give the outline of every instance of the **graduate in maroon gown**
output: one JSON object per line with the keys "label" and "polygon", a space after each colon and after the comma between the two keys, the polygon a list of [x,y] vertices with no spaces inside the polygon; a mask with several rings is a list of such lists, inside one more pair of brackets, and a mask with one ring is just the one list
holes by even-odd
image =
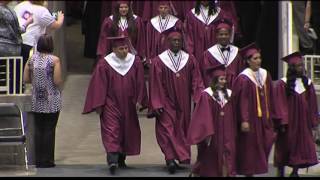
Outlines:
{"label": "graduate in maroon gown", "polygon": [[150,70],[150,89],[149,93],[150,111],[156,115],[156,135],[157,141],[161,149],[164,154],[169,173],[175,173],[177,166],[175,159],[180,163],[190,164],[191,149],[186,140],[189,124],[191,117],[191,98],[194,102],[198,101],[200,93],[204,88],[197,60],[191,55],[182,50],[181,49],[183,41],[182,32],[172,31],[167,38],[169,42],[169,49],[165,51],[153,59]]}
{"label": "graduate in maroon gown", "polygon": [[201,59],[204,51],[210,47],[217,43],[216,37],[214,29],[215,29],[215,21],[222,17],[228,18],[224,10],[217,6],[214,1],[196,1],[196,6],[188,12],[185,22],[186,34],[187,39],[186,40],[186,46],[188,53],[193,54],[197,60]]}
{"label": "graduate in maroon gown", "polygon": [[144,25],[140,17],[133,14],[129,1],[117,1],[115,8],[114,14],[105,18],[103,23],[101,26],[100,34],[97,47],[97,54],[99,58],[103,57],[107,54],[111,53],[112,51],[111,45],[110,41],[108,41],[107,37],[124,36],[128,36],[132,44],[133,48],[129,48],[133,50],[132,54],[138,55],[141,59],[145,58],[145,30]]}
{"label": "graduate in maroon gown", "polygon": [[242,60],[241,56],[238,51],[239,51],[238,47],[232,45],[230,41],[232,30],[233,25],[231,21],[227,19],[221,18],[215,22],[216,26],[215,31],[217,42],[218,43],[211,47],[206,51],[204,52],[203,59],[201,59],[200,65],[204,81],[206,87],[208,87],[211,82],[212,77],[210,77],[211,74],[205,72],[206,69],[211,66],[223,65],[226,67],[227,79],[228,84],[227,85],[228,88],[231,88],[234,80],[238,75],[246,67],[245,61]]}
{"label": "graduate in maroon gown", "polygon": [[240,73],[233,84],[233,94],[236,98],[237,120],[238,125],[237,142],[237,173],[242,175],[251,176],[255,174],[262,174],[268,172],[268,157],[275,138],[275,134],[273,128],[274,107],[273,96],[273,88],[271,76],[265,69],[261,68],[261,60],[262,62],[260,51],[254,43],[247,46],[240,51],[243,57],[250,66]]}
{"label": "graduate in maroon gown", "polygon": [[290,177],[298,177],[298,168],[306,168],[318,164],[316,148],[312,131],[315,131],[319,123],[318,117],[317,96],[313,85],[311,81],[304,73],[303,57],[300,53],[296,52],[281,59],[288,63],[288,70],[286,76],[277,82],[275,89],[275,96],[277,108],[276,109],[276,113],[280,120],[278,123],[275,123],[278,133],[275,148],[274,164],[278,169],[279,176],[284,176],[284,166],[289,166],[293,168]]}
{"label": "graduate in maroon gown", "polygon": [[171,30],[169,29],[173,28],[177,30],[182,31],[183,27],[183,23],[176,17],[170,14],[170,2],[168,1],[159,1],[158,4],[158,10],[159,14],[148,21],[147,26],[147,59],[150,64],[151,59],[158,55],[167,49],[166,35],[166,31]]}
{"label": "graduate in maroon gown", "polygon": [[226,87],[227,82],[226,71],[224,65],[218,65],[218,66],[208,69],[206,73],[210,74],[212,80],[209,87],[202,92],[200,99],[193,113],[188,132],[188,139],[189,143],[198,145],[198,156],[192,171],[193,176],[209,177],[226,176],[236,176],[235,167],[235,155],[236,125],[234,109],[233,110],[234,105],[231,97],[232,91]]}
{"label": "graduate in maroon gown", "polygon": [[102,140],[104,145],[111,174],[114,174],[117,167],[126,167],[125,160],[126,155],[136,155],[140,154],[141,139],[141,135],[138,118],[137,111],[147,107],[148,100],[144,78],[144,71],[142,63],[138,56],[128,53],[128,38],[124,37],[110,38],[108,39],[113,41],[113,52],[102,58],[99,61],[92,76],[88,89],[83,113],[85,114],[96,111],[100,114],[101,132]]}

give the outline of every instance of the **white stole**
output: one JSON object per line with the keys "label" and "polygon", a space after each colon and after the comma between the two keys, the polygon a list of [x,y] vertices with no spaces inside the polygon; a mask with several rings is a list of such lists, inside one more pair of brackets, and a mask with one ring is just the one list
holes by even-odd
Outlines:
{"label": "white stole", "polygon": [[114,52],[112,52],[104,58],[106,61],[115,71],[123,76],[125,76],[127,73],[131,68],[134,63],[135,57],[133,54],[129,53],[128,54],[124,60],[119,59]]}

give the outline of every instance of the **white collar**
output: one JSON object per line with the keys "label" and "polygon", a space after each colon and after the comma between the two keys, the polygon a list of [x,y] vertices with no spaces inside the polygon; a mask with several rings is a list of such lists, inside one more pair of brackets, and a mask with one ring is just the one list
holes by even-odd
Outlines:
{"label": "white collar", "polygon": [[[213,92],[211,88],[212,87],[209,87],[205,89],[204,92],[208,93],[213,99],[215,101],[220,104],[221,108],[223,108],[228,102],[228,100],[224,98],[219,98],[223,100],[224,101],[220,102],[213,96]],[[229,89],[227,89],[228,96],[231,97],[232,91]],[[220,92],[219,95],[220,97]]]}
{"label": "white collar", "polygon": [[[241,74],[245,75],[246,76],[254,83],[255,83],[255,85],[261,88],[263,87],[261,86],[260,85],[257,81],[255,76],[255,72],[250,69],[251,68],[246,68],[245,70],[240,73]],[[261,68],[258,69],[260,70],[258,70],[260,74],[261,78],[262,85],[264,85],[266,83],[267,75],[267,71],[265,69]]]}
{"label": "white collar", "polygon": [[213,57],[222,64],[223,64],[227,67],[228,66],[231,64],[237,55],[238,53],[238,47],[234,46],[230,44],[228,46],[230,47],[230,51],[229,58],[225,57],[228,59],[228,63],[225,65],[225,62],[220,52],[219,45],[217,44],[215,45],[208,49],[208,50]]}
{"label": "white collar", "polygon": [[114,52],[112,52],[104,58],[109,65],[117,72],[123,76],[127,74],[127,73],[130,69],[134,63],[135,57],[133,54],[129,53],[125,59],[126,60],[122,60],[117,57]]}
{"label": "white collar", "polygon": [[[109,17],[112,21],[113,19],[113,15],[110,15]],[[138,16],[134,14],[133,15],[133,16],[135,20]],[[124,18],[120,18],[120,20],[122,19]]]}
{"label": "white collar", "polygon": [[[295,90],[294,88],[295,92],[298,92],[296,93],[301,94],[306,91],[306,90],[303,84],[302,79],[303,78],[296,78],[295,85]],[[285,77],[284,76],[281,80],[286,83],[287,83],[287,78]],[[311,79],[308,79],[308,85],[311,85]]]}
{"label": "white collar", "polygon": [[[195,8],[194,7],[191,11],[197,19],[198,19],[205,24],[208,25],[212,23],[220,13],[221,9],[219,6],[217,9],[217,12],[213,15],[209,16],[208,24],[206,24],[206,22],[202,15],[201,14],[200,12],[198,16],[195,12]],[[204,12],[207,16],[208,13],[208,10],[205,10],[204,8]]]}
{"label": "white collar", "polygon": [[182,50],[180,50],[180,51],[182,55],[180,66],[179,65],[178,71],[175,69],[173,64],[168,54],[168,51],[170,50],[166,50],[160,54],[159,57],[160,59],[165,65],[166,66],[175,73],[179,72],[187,63],[189,59],[189,54],[188,54]]}
{"label": "white collar", "polygon": [[166,18],[171,18],[168,21],[168,23],[164,31],[161,31],[159,20],[159,15],[152,18],[150,21],[153,27],[160,33],[161,33],[173,27],[179,19],[176,17],[172,15],[168,14]]}

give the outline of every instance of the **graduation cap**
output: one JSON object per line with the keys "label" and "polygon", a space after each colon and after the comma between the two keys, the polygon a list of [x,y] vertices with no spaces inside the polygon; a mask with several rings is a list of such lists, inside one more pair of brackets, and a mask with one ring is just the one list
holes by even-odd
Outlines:
{"label": "graduation cap", "polygon": [[131,2],[129,1],[119,0],[121,1],[116,1],[117,4],[126,4],[130,5]]}
{"label": "graduation cap", "polygon": [[112,47],[116,47],[121,46],[128,45],[128,37],[126,36],[119,36],[115,37],[107,37],[107,39],[111,41]]}
{"label": "graduation cap", "polygon": [[127,45],[129,48],[131,53],[135,54],[136,55],[137,53],[132,44],[128,36],[119,36],[115,37],[108,37],[107,39],[111,41],[112,47],[117,47]]}
{"label": "graduation cap", "polygon": [[171,5],[170,1],[161,1],[161,0],[157,2],[159,7],[161,5],[166,5],[170,6]]}
{"label": "graduation cap", "polygon": [[295,52],[293,53],[288,55],[282,58],[282,60],[288,63],[289,64],[296,64],[303,61],[302,54],[299,52]]}
{"label": "graduation cap", "polygon": [[166,35],[167,39],[177,36],[180,36],[182,39],[182,31],[174,27],[172,28],[171,28],[165,31],[164,34]]}
{"label": "graduation cap", "polygon": [[255,43],[252,43],[244,47],[240,50],[240,54],[246,59],[250,57],[251,56],[256,53],[260,53],[260,50]]}
{"label": "graduation cap", "polygon": [[215,26],[215,31],[217,31],[223,28],[230,30],[232,30],[233,25],[232,21],[226,18],[221,18],[219,19],[214,23],[216,27]]}
{"label": "graduation cap", "polygon": [[223,64],[207,68],[206,71],[207,74],[212,78],[218,77],[221,76],[225,76],[226,74],[226,70],[225,65],[221,65]]}

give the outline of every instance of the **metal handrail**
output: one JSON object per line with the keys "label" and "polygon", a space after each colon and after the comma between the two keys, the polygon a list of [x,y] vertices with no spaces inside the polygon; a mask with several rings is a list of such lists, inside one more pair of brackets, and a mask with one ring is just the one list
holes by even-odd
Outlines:
{"label": "metal handrail", "polygon": [[[0,74],[4,75],[7,77],[5,79],[1,79],[2,82],[5,82],[5,85],[0,86],[0,92],[4,92],[6,93],[1,95],[16,95],[23,94],[22,86],[23,82],[23,57],[21,56],[13,56],[11,57],[0,57],[0,62],[3,61],[5,61],[5,63],[1,65],[0,65],[4,70]],[[14,84],[10,85],[10,74],[12,74],[13,83]],[[17,83],[16,84],[17,79],[19,79],[19,88],[18,90],[16,89]],[[10,68],[10,61],[13,61],[13,68]],[[14,92],[10,93],[10,87],[11,85],[12,87],[13,91]],[[17,76],[17,71],[21,71],[19,72],[20,76],[18,77]],[[10,69],[13,69],[12,72],[10,72]],[[18,64],[19,61],[19,66]]]}

